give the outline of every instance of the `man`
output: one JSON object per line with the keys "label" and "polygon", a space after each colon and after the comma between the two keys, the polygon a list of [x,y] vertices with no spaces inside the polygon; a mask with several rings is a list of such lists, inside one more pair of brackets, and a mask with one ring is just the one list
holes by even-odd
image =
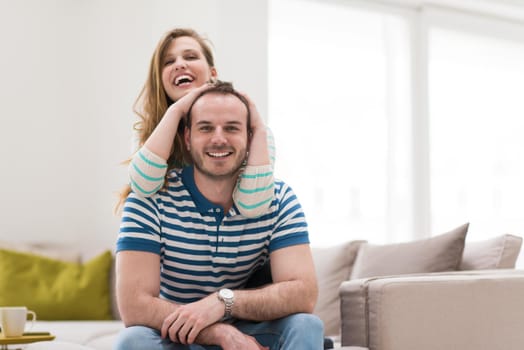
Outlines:
{"label": "man", "polygon": [[[233,204],[232,194],[249,148],[251,119],[259,118],[255,107],[228,83],[219,83],[199,93],[188,110],[185,134],[185,143],[192,157],[193,166],[171,172],[168,176],[168,186],[149,199],[143,199],[131,193],[125,204],[117,247],[117,291],[120,313],[127,328],[120,335],[116,349],[222,349],[257,350],[262,349],[315,350],[322,349],[323,329],[321,321],[311,313],[315,305],[318,292],[305,219],[301,207],[291,189],[284,182],[275,181],[275,196],[268,212],[259,218],[245,218]],[[254,289],[244,289],[248,278],[268,260],[270,264],[273,283]]]}

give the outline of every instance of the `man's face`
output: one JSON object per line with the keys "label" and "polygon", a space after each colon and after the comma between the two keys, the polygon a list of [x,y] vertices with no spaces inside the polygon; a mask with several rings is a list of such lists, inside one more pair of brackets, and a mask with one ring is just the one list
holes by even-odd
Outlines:
{"label": "man's face", "polygon": [[198,99],[192,107],[191,118],[191,129],[185,129],[185,140],[193,160],[195,171],[209,178],[215,179],[236,178],[238,171],[247,155],[248,142],[247,123],[247,107],[235,96],[230,94],[208,93]]}

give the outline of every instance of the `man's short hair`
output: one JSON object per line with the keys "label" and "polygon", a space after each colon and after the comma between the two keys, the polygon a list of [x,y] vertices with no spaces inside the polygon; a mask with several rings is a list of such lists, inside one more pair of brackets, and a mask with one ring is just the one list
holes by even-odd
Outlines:
{"label": "man's short hair", "polygon": [[249,134],[251,127],[251,116],[250,112],[249,103],[245,97],[233,88],[232,83],[228,82],[221,81],[217,81],[214,85],[207,89],[203,91],[198,95],[194,99],[189,108],[185,120],[185,126],[191,130],[191,115],[192,109],[197,100],[203,96],[210,93],[217,93],[225,95],[232,95],[238,98],[245,106],[247,110],[247,130]]}

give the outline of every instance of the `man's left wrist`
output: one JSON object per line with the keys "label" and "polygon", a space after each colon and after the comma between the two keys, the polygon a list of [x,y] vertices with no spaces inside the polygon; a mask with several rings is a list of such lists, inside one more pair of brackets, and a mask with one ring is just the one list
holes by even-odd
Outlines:
{"label": "man's left wrist", "polygon": [[234,292],[230,289],[224,288],[219,290],[217,296],[219,300],[223,302],[224,306],[224,319],[227,319],[232,317],[233,310],[233,306],[235,301],[235,297]]}

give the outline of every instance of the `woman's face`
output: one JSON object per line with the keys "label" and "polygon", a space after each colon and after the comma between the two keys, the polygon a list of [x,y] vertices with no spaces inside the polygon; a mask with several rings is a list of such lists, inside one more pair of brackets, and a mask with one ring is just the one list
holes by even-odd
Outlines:
{"label": "woman's face", "polygon": [[216,71],[214,67],[210,67],[206,60],[201,47],[197,41],[191,37],[184,36],[176,38],[172,41],[166,51],[163,62],[162,73],[162,82],[167,95],[174,101],[178,100],[192,89],[201,86],[217,75]]}

